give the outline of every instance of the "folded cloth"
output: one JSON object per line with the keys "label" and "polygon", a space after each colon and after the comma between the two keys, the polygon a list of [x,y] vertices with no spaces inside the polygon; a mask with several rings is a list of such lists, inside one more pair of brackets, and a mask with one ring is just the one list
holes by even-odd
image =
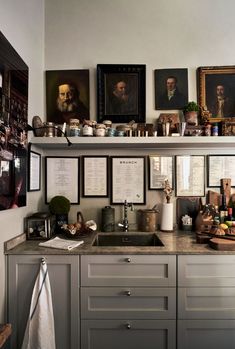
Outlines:
{"label": "folded cloth", "polygon": [[41,262],[39,273],[36,280],[33,291],[31,301],[30,312],[25,332],[24,337],[23,343],[21,349],[56,349],[55,339],[54,320],[51,292],[50,284],[47,267],[45,261]]}
{"label": "folded cloth", "polygon": [[53,248],[66,250],[70,250],[77,247],[85,242],[82,240],[78,241],[62,239],[58,237],[55,237],[55,238],[48,240],[49,241],[39,243],[39,246]]}

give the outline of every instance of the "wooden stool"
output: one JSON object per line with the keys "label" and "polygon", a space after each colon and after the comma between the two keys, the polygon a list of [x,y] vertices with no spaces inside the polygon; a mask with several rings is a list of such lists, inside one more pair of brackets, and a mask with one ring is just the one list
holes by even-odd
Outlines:
{"label": "wooden stool", "polygon": [[6,324],[4,325],[0,325],[0,348],[2,348],[4,344],[10,336],[12,332],[12,329],[11,324]]}

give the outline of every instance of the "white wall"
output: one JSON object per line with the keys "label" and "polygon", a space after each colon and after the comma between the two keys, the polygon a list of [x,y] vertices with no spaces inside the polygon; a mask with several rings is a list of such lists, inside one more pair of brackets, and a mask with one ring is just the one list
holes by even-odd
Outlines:
{"label": "white wall", "polygon": [[[10,0],[6,1],[2,0],[0,3],[0,29],[11,44],[29,67],[29,122],[31,122],[32,116],[36,114],[43,114],[43,82],[42,75],[44,59],[44,0]],[[41,193],[28,193],[27,200],[27,207],[2,211],[0,213],[0,225],[1,229],[0,240],[0,323],[3,323],[4,319],[5,297],[5,260],[3,250],[3,242],[23,232],[23,218],[31,212],[35,212],[38,208],[38,203]]]}

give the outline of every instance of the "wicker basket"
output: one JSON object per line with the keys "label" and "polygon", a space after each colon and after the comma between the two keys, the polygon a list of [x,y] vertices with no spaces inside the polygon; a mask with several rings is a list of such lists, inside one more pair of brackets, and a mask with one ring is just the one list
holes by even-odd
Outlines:
{"label": "wicker basket", "polygon": [[87,236],[93,232],[90,228],[87,227],[85,223],[84,218],[81,212],[79,212],[81,211],[77,212],[77,222],[73,224],[63,225],[65,226],[61,228],[65,231],[66,237],[72,239]]}

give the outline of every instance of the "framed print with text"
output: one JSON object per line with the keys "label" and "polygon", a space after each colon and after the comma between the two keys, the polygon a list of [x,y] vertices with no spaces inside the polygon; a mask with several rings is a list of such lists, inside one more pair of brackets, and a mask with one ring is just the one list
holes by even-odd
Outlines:
{"label": "framed print with text", "polygon": [[28,191],[40,191],[41,187],[41,154],[38,153],[33,151],[29,151],[28,162]]}
{"label": "framed print with text", "polygon": [[82,156],[83,172],[83,197],[108,197],[108,156]]}
{"label": "framed print with text", "polygon": [[111,204],[123,204],[126,199],[128,203],[138,204],[145,204],[146,200],[145,179],[145,157],[143,156],[137,157],[139,156],[112,156],[111,159]]}
{"label": "framed print with text", "polygon": [[181,155],[176,157],[176,196],[189,197],[195,197],[193,196],[201,197],[205,196],[205,157],[200,155]]}
{"label": "framed print with text", "polygon": [[79,174],[80,161],[79,157],[55,157],[49,156],[45,158],[45,193],[46,203],[48,204],[53,197],[59,195],[64,196],[69,199],[71,204],[80,204],[80,196],[79,185],[80,181]]}
{"label": "framed print with text", "polygon": [[231,186],[235,188],[235,155],[208,155],[208,187],[220,187],[221,185],[220,179],[224,178],[231,178]]}
{"label": "framed print with text", "polygon": [[173,156],[171,156],[149,155],[149,183],[148,181],[149,186],[149,190],[163,190],[165,186],[165,181],[167,178],[172,189],[173,187],[174,189],[173,180]]}

